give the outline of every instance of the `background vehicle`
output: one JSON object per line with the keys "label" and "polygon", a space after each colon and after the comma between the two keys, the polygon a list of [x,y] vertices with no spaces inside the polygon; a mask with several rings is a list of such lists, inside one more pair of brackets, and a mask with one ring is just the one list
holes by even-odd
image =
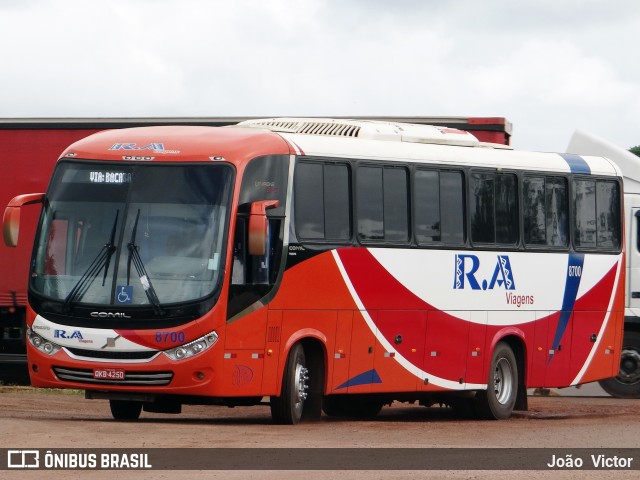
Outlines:
{"label": "background vehicle", "polygon": [[[45,191],[57,159],[62,151],[75,141],[102,130],[142,126],[165,125],[189,125],[220,126],[231,125],[247,119],[242,117],[215,118],[144,118],[110,119],[85,118],[71,119],[0,119],[0,163],[4,170],[0,178],[0,205],[7,205],[10,199],[24,192]],[[20,244],[14,249],[0,248],[0,379],[12,381],[27,379],[25,334],[28,270],[38,215],[37,209],[24,209],[22,215]],[[435,124],[469,131],[482,141],[509,144],[511,133],[511,124],[503,118],[449,117],[400,117],[384,119],[422,124]]]}
{"label": "background vehicle", "polygon": [[592,134],[579,130],[573,135],[567,148],[568,153],[605,156],[616,162],[622,171],[624,179],[624,195],[625,209],[627,257],[626,263],[627,279],[625,310],[625,329],[619,374],[614,378],[604,380],[599,383],[607,393],[620,398],[640,398],[640,158],[632,153]]}
{"label": "background vehicle", "polygon": [[501,145],[486,145],[462,130],[386,122],[315,119],[268,119],[243,122],[231,128],[153,127],[102,132],[76,142],[62,153],[47,192],[15,196],[4,213],[4,234],[7,245],[16,245],[22,206],[44,203],[31,263],[27,319],[29,368],[33,386],[86,389],[88,398],[108,399],[116,419],[136,419],[142,410],[177,414],[184,403],[254,404],[269,395],[273,419],[282,424],[320,415],[371,416],[392,400],[438,402],[445,398],[455,405],[471,407],[479,418],[508,418],[514,408],[526,408],[526,387],[560,387],[607,378],[617,373],[624,315],[624,256],[622,232],[621,174],[607,158],[513,151]]}

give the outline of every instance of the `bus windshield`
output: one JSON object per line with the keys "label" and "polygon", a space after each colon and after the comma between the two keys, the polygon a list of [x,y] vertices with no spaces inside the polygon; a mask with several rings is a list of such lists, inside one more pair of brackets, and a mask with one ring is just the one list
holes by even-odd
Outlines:
{"label": "bus windshield", "polygon": [[63,305],[66,312],[78,304],[120,307],[135,306],[152,307],[157,314],[162,314],[164,305],[194,301],[212,295],[224,270],[224,245],[227,228],[233,171],[226,165],[160,164],[115,165],[111,164],[62,162],[56,170],[44,205],[42,226],[36,241],[36,253],[31,275],[32,292]]}

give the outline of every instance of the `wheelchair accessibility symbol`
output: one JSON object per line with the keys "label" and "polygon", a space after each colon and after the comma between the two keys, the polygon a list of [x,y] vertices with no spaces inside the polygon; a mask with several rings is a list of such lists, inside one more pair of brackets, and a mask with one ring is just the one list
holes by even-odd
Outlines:
{"label": "wheelchair accessibility symbol", "polygon": [[118,287],[117,285],[116,303],[121,304],[128,304],[132,303],[133,291],[133,286],[123,286],[119,285]]}

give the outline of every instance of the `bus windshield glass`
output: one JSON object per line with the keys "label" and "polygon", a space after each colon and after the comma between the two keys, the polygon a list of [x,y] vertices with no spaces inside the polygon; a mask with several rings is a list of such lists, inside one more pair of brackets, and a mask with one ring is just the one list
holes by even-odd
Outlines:
{"label": "bus windshield glass", "polygon": [[219,284],[224,267],[224,245],[229,213],[233,172],[227,165],[157,164],[116,165],[111,164],[62,162],[56,170],[44,206],[42,225],[36,243],[36,253],[31,276],[32,292],[60,303],[67,311],[79,304],[125,307],[130,306],[146,306],[161,314],[164,305],[192,302],[211,295]]}

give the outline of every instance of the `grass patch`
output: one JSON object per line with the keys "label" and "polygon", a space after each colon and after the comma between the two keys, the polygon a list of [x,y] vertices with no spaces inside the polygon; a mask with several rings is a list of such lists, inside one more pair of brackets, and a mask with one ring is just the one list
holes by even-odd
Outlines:
{"label": "grass patch", "polygon": [[0,385],[0,394],[5,393],[39,394],[66,395],[84,395],[84,390],[66,389],[37,388],[31,386],[9,385]]}

